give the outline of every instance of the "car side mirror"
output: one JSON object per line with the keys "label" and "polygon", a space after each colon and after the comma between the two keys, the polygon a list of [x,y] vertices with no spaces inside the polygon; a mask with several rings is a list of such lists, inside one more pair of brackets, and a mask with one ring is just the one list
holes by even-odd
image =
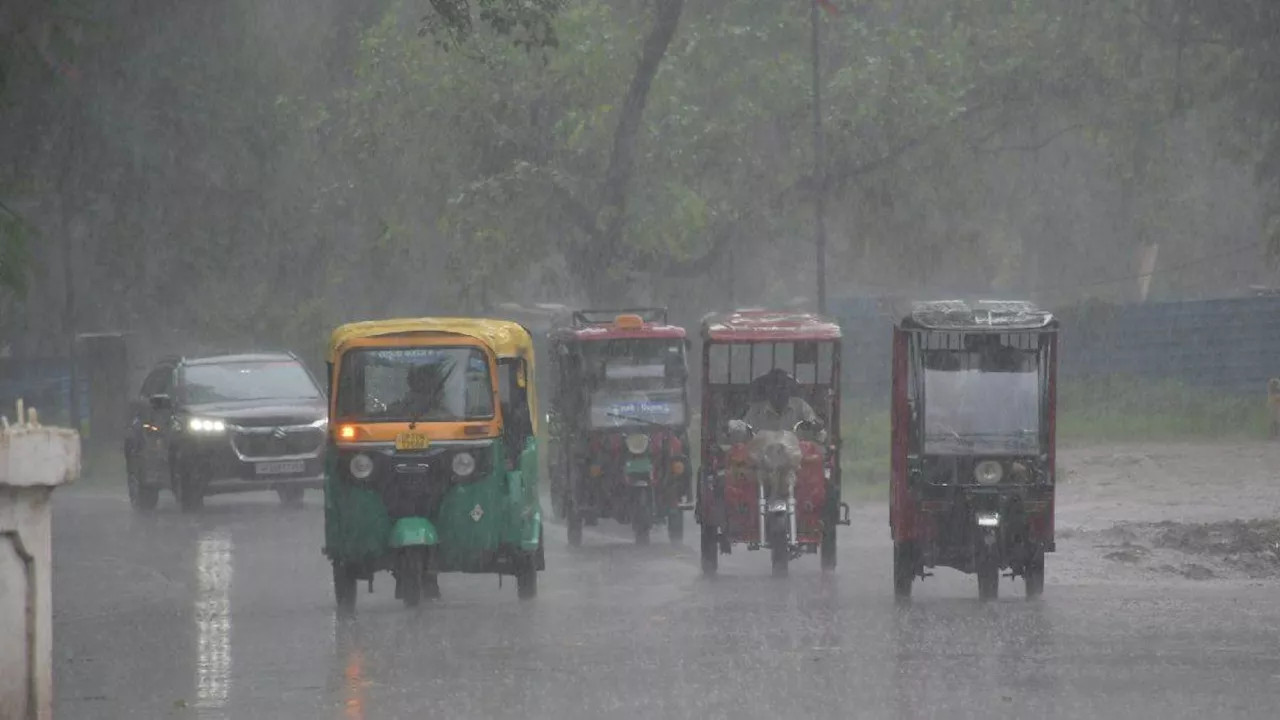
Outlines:
{"label": "car side mirror", "polygon": [[148,401],[153,409],[162,410],[172,409],[172,397],[164,393],[151,395]]}

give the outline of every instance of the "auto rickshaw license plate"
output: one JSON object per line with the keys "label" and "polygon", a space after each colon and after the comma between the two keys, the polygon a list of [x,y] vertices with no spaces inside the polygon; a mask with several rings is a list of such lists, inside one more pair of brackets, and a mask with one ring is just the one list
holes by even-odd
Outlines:
{"label": "auto rickshaw license plate", "polygon": [[404,432],[397,435],[395,442],[395,449],[399,451],[426,450],[430,443],[427,436],[419,433]]}

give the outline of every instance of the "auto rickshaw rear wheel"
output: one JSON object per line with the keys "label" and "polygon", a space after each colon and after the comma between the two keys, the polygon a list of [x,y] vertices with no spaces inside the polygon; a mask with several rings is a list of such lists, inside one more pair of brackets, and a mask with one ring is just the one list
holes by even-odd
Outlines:
{"label": "auto rickshaw rear wheel", "polygon": [[916,573],[914,544],[908,542],[894,542],[893,566],[894,578],[894,589],[895,597],[905,599],[911,596],[912,588]]}
{"label": "auto rickshaw rear wheel", "polygon": [[1043,593],[1045,574],[1045,559],[1043,553],[1037,553],[1034,559],[1028,562],[1024,571],[1024,576],[1026,591],[1026,597],[1029,599],[1038,597]]}
{"label": "auto rickshaw rear wheel", "polygon": [[540,524],[539,529],[539,550],[534,553],[524,553],[517,562],[516,578],[518,599],[532,599],[536,597],[537,593],[538,567],[538,555],[541,551],[542,535],[542,528]]}
{"label": "auto rickshaw rear wheel", "polygon": [[340,613],[348,614],[355,610],[357,590],[357,579],[354,572],[349,569],[345,564],[338,560],[333,560],[332,565],[334,592],[337,608]]}

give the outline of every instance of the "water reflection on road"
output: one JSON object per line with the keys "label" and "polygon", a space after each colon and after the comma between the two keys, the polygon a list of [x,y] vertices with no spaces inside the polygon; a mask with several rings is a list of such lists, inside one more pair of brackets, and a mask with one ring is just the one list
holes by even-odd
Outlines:
{"label": "water reflection on road", "polygon": [[230,532],[224,529],[201,531],[197,544],[196,565],[197,592],[194,597],[194,618],[197,636],[196,687],[196,707],[200,718],[225,718],[224,708],[230,695],[232,657],[231,633],[232,629],[231,596],[233,545]]}

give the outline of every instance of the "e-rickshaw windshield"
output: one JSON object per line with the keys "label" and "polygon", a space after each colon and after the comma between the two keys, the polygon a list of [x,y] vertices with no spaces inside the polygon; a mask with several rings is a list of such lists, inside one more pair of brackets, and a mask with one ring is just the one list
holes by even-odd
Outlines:
{"label": "e-rickshaw windshield", "polygon": [[622,339],[585,343],[582,352],[584,365],[590,377],[589,384],[588,423],[594,429],[634,426],[652,423],[671,427],[682,426],[686,423],[685,381],[687,372],[683,340],[664,338],[660,339]]}
{"label": "e-rickshaw windshield", "polygon": [[924,453],[954,455],[994,453],[1031,453],[1040,450],[1041,378],[1037,352],[1033,350],[1007,350],[999,370],[991,367],[990,358],[981,353],[955,350],[927,350],[924,374],[925,403],[924,432]]}
{"label": "e-rickshaw windshield", "polygon": [[342,357],[336,392],[336,413],[344,421],[388,422],[450,422],[492,419],[494,414],[493,391],[487,355],[480,348],[461,346],[434,346],[428,347],[365,348],[350,350]]}

